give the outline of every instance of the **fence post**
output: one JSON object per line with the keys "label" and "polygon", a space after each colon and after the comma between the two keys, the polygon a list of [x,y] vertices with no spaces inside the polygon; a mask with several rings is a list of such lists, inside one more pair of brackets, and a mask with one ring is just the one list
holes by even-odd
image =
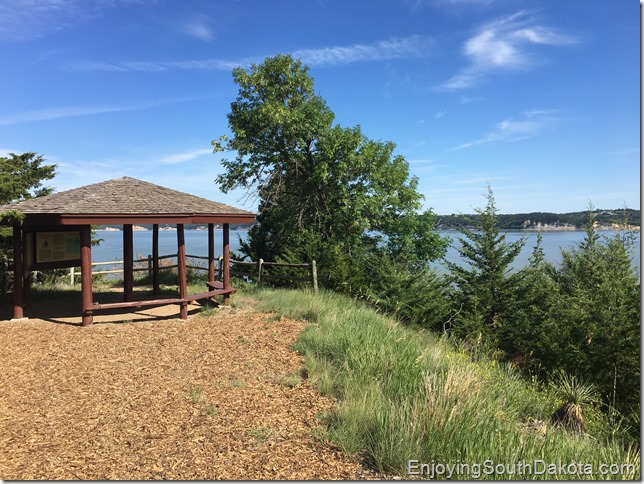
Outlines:
{"label": "fence post", "polygon": [[318,292],[317,272],[316,261],[312,259],[311,264],[311,272],[312,282],[314,293],[315,294],[319,293]]}
{"label": "fence post", "polygon": [[149,253],[147,258],[148,264],[148,277],[151,282],[153,278],[152,264],[152,257]]}
{"label": "fence post", "polygon": [[1,279],[2,295],[4,296],[7,294],[8,290],[8,265],[7,260],[3,258],[0,270],[1,270],[1,276],[0,274]]}
{"label": "fence post", "polygon": [[258,288],[262,289],[263,285],[263,268],[264,268],[263,264],[264,262],[262,258],[261,257],[258,261]]}
{"label": "fence post", "polygon": [[75,269],[76,268],[72,267],[70,269],[70,281],[72,287],[74,285],[75,275]]}
{"label": "fence post", "polygon": [[218,279],[219,281],[223,281],[223,257],[221,254],[218,259]]}

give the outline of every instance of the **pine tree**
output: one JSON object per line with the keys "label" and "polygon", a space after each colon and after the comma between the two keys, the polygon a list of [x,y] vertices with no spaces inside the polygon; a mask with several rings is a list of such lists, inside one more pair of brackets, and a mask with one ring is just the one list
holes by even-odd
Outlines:
{"label": "pine tree", "polygon": [[488,343],[494,343],[497,339],[500,328],[511,321],[511,313],[515,297],[515,291],[520,275],[511,271],[511,265],[525,244],[524,238],[512,243],[506,242],[506,235],[500,233],[497,217],[497,210],[492,189],[488,184],[487,203],[485,209],[475,209],[479,216],[476,221],[473,230],[467,229],[462,230],[464,237],[459,237],[460,247],[457,252],[468,265],[464,266],[446,260],[446,264],[450,272],[450,280],[454,285],[454,307],[457,313],[454,318],[453,330],[456,335],[468,339],[475,339],[485,336]]}

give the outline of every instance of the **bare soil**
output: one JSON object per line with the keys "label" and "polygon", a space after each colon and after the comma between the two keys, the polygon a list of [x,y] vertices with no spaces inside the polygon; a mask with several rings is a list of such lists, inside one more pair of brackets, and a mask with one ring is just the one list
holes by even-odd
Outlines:
{"label": "bare soil", "polygon": [[[81,327],[77,307],[60,308],[53,302],[29,310],[30,319],[18,322],[0,321],[0,480],[97,480],[116,479],[135,480],[338,479],[347,480],[385,477],[367,470],[356,456],[344,454],[320,437],[324,433],[318,416],[333,409],[335,402],[317,393],[305,379],[297,383],[304,361],[290,348],[306,322],[279,318],[247,308],[222,307],[206,317],[199,315],[200,307],[192,304],[188,321],[177,319],[178,306],[149,308],[132,313],[96,316],[93,326]],[[33,317],[37,312],[43,319]]]}

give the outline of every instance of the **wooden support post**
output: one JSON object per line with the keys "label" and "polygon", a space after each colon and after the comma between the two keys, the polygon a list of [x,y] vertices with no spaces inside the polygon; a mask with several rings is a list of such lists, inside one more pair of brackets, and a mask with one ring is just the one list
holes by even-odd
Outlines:
{"label": "wooden support post", "polygon": [[223,257],[221,254],[218,258],[218,273],[217,280],[219,281],[223,281]]}
{"label": "wooden support post", "polygon": [[208,227],[208,282],[215,282],[215,272],[214,249],[214,224],[209,222]]}
{"label": "wooden support post", "polygon": [[8,291],[8,263],[6,259],[2,259],[1,264],[2,262],[2,282],[1,286],[2,286],[1,292],[2,296],[6,295]]}
{"label": "wooden support post", "polygon": [[[229,251],[230,247],[229,234],[229,224],[224,222],[223,227],[223,287],[225,290],[230,288],[230,256]],[[229,294],[225,294],[223,298],[224,300],[224,304],[228,303],[229,299]]]}
{"label": "wooden support post", "polygon": [[24,262],[23,260],[23,272],[24,276],[23,291],[23,302],[26,308],[31,304],[31,282],[33,273],[30,271],[25,271]]}
{"label": "wooden support post", "polygon": [[18,225],[13,225],[13,264],[14,280],[13,295],[14,301],[13,320],[19,320],[24,318],[24,295],[23,290],[24,278],[23,255],[22,232],[22,228]]}
{"label": "wooden support post", "polygon": [[128,302],[133,300],[133,231],[132,224],[125,224],[123,227],[123,260],[124,268],[123,266],[124,274],[124,301]]}
{"label": "wooden support post", "polygon": [[[178,261],[179,288],[179,298],[184,300],[187,296],[187,279],[186,256],[184,228],[184,224],[177,224],[177,233],[178,253],[177,257]],[[187,319],[187,302],[182,302],[180,305],[180,319]]]}
{"label": "wooden support post", "polygon": [[160,290],[159,271],[159,228],[158,224],[153,224],[152,251],[152,278],[153,294],[155,295],[159,294]]}
{"label": "wooden support post", "polygon": [[316,261],[312,259],[311,264],[311,272],[312,282],[314,294],[317,294],[318,292],[317,272]]}
{"label": "wooden support post", "polygon": [[258,279],[257,286],[259,289],[263,288],[263,271],[264,267],[263,265],[264,261],[261,257],[258,261]]}
{"label": "wooden support post", "polygon": [[91,252],[91,230],[89,225],[85,225],[81,227],[80,235],[81,257],[81,280],[82,302],[82,325],[85,326],[93,324],[92,281]]}

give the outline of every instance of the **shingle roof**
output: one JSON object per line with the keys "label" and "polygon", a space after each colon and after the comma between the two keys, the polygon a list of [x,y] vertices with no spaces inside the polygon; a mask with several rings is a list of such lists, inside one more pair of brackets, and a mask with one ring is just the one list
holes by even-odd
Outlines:
{"label": "shingle roof", "polygon": [[132,215],[192,214],[215,215],[231,215],[250,216],[255,214],[241,209],[129,177],[123,177],[52,194],[47,196],[39,197],[0,207],[0,211],[14,209],[26,214],[102,215],[107,214]]}

